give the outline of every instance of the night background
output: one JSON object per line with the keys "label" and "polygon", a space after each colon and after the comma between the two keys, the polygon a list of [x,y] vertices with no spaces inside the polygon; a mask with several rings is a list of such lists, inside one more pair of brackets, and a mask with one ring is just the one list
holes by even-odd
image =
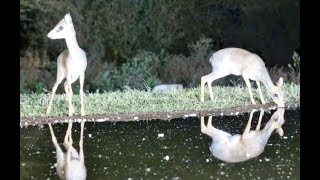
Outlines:
{"label": "night background", "polygon": [[[56,77],[56,58],[66,47],[65,40],[52,40],[47,37],[47,33],[63,18],[66,13],[71,13],[78,40],[79,46],[86,51],[88,60],[85,82],[85,92],[94,92],[98,89],[109,91],[120,90],[127,86],[138,89],[145,89],[146,85],[152,87],[159,84],[178,83],[188,87],[199,86],[201,77],[211,72],[211,66],[208,61],[213,52],[226,47],[240,47],[257,54],[263,59],[274,81],[280,76],[284,77],[285,82],[291,82],[300,83],[300,66],[293,60],[294,52],[299,53],[300,43],[300,1],[296,0],[200,0],[93,0],[54,0],[50,1],[20,0],[20,93],[43,92],[52,88]],[[225,80],[213,84],[226,84],[231,81]],[[63,92],[62,86],[58,88],[58,92]],[[80,84],[76,80],[75,87]]]}

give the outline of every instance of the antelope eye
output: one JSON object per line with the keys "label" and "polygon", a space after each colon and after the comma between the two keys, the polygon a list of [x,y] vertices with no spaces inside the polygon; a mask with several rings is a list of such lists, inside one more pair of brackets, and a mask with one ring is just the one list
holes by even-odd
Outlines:
{"label": "antelope eye", "polygon": [[59,30],[63,30],[64,29],[62,25],[61,27],[60,25]]}

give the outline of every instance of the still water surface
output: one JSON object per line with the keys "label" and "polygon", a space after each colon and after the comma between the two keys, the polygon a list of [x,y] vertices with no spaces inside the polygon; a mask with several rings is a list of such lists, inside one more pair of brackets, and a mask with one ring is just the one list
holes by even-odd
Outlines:
{"label": "still water surface", "polygon": [[[168,121],[157,120],[133,122],[104,122],[98,123],[86,122],[84,132],[84,146],[85,164],[87,168],[87,180],[121,179],[236,179],[300,179],[300,110],[286,110],[285,115],[285,122],[282,127],[285,135],[281,138],[274,130],[263,153],[257,157],[241,163],[229,164],[219,160],[212,156],[209,147],[211,143],[211,138],[200,131],[200,118],[175,119]],[[55,151],[48,126],[44,124],[43,128],[36,126],[23,127],[20,131],[20,179],[37,179],[41,180],[50,179],[58,179],[55,167]],[[241,134],[246,126],[249,113],[237,116],[222,116],[213,117],[212,123],[214,127],[232,134]],[[53,128],[58,141],[61,145],[68,125],[64,124],[53,124]],[[72,134],[75,148],[79,150],[80,123],[73,123]],[[274,111],[265,112],[262,122],[262,129]],[[256,127],[259,114],[255,112],[251,129]]]}

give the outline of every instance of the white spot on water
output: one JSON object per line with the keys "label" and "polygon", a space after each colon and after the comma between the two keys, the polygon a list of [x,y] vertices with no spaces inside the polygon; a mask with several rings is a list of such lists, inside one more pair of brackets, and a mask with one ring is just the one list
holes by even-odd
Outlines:
{"label": "white spot on water", "polygon": [[170,159],[168,155],[167,155],[163,158],[168,161]]}
{"label": "white spot on water", "polygon": [[206,162],[209,162],[209,159],[206,159]]}
{"label": "white spot on water", "polygon": [[163,137],[164,137],[164,133],[159,133],[158,136],[158,138]]}
{"label": "white spot on water", "polygon": [[88,134],[88,137],[91,138],[92,136],[92,134]]}
{"label": "white spot on water", "polygon": [[146,168],[146,172],[150,172],[152,170],[150,168]]}

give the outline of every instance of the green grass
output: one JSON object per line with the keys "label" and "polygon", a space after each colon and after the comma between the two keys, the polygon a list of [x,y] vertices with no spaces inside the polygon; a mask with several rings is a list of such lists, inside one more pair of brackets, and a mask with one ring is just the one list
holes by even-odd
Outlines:
{"label": "green grass", "polygon": [[[107,92],[100,94],[97,93],[87,94],[84,99],[86,115],[95,115],[102,114],[106,115],[111,114],[132,113],[165,112],[177,112],[193,110],[193,111],[202,110],[223,109],[225,108],[240,107],[251,105],[250,98],[246,87],[227,87],[213,86],[214,101],[210,101],[209,95],[207,86],[205,89],[205,102],[201,104],[199,97],[200,91],[199,87],[187,89],[180,91],[163,92],[155,93],[130,89],[126,89],[125,91]],[[48,104],[49,94],[20,94],[20,117],[42,117],[46,116],[46,108]],[[66,116],[68,112],[68,105],[65,94],[60,95],[56,94],[53,102],[50,116]],[[291,102],[300,101],[300,85],[292,84],[284,84],[282,86],[285,96],[285,102]],[[76,112],[75,115],[80,115],[80,95],[73,95],[73,104]],[[263,94],[267,103],[272,101],[268,95],[264,86],[262,86]],[[257,89],[253,88],[253,94],[257,103],[260,103],[260,101]]]}

